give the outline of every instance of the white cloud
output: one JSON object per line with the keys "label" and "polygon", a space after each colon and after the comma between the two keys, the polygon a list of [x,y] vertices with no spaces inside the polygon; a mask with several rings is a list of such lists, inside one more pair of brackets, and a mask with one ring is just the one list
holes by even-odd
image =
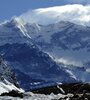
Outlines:
{"label": "white cloud", "polygon": [[82,62],[78,62],[74,60],[70,59],[60,58],[57,59],[56,57],[55,61],[58,63],[62,63],[66,65],[71,65],[78,66],[82,66],[83,65]]}
{"label": "white cloud", "polygon": [[86,25],[84,24],[88,25],[90,22],[90,6],[88,5],[89,6],[85,6],[78,4],[74,4],[72,5],[57,6],[55,7],[43,8],[32,10],[29,11],[25,13],[20,16],[22,18],[26,21],[30,23],[35,23],[44,24],[48,24],[55,23],[62,20],[64,21],[68,21],[78,24]]}

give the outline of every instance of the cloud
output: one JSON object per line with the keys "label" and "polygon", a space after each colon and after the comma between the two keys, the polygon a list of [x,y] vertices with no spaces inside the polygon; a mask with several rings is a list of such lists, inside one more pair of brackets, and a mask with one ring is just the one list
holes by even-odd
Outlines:
{"label": "cloud", "polygon": [[44,25],[49,24],[56,23],[60,21],[68,21],[78,24],[85,25],[89,25],[90,21],[90,7],[89,5],[85,6],[84,6],[80,4],[74,4],[72,5],[56,6],[57,7],[42,8],[33,10],[29,10],[29,11],[21,15],[20,17],[26,21],[27,22],[31,23],[46,24]]}
{"label": "cloud", "polygon": [[75,58],[74,60],[70,59],[61,58],[57,58],[54,60],[58,63],[62,63],[66,65],[67,65],[80,66],[80,67],[84,65],[82,64],[84,63],[80,62],[75,61]]}

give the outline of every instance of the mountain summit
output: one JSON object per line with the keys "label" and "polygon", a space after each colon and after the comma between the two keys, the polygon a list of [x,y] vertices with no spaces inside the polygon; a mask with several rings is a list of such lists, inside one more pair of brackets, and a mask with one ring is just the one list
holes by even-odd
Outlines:
{"label": "mountain summit", "polygon": [[[43,52],[38,46],[33,39],[29,33],[29,29],[28,31],[27,26],[28,28],[27,24],[22,24],[22,20],[21,22],[20,20],[16,18],[14,19],[9,21],[5,23],[0,26],[0,34],[2,39],[0,47],[0,54],[3,55],[4,59],[6,60],[8,64],[12,66],[13,71],[16,73],[16,77],[20,85],[23,89],[28,90],[36,88],[39,88],[44,86],[53,85],[59,83],[65,83],[72,82],[76,82],[77,79],[76,79],[74,75],[66,71],[57,64],[48,54]],[[35,29],[40,25],[36,24],[33,24],[33,25],[32,28]],[[33,28],[34,25],[35,28]],[[31,28],[31,25],[30,26]]]}

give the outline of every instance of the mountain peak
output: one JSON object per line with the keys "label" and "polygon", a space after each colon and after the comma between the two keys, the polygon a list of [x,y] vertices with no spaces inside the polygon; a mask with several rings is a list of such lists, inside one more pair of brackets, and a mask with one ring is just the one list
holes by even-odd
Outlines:
{"label": "mountain peak", "polygon": [[23,34],[25,36],[29,38],[31,38],[27,33],[27,31],[25,27],[23,26],[26,24],[22,18],[17,17],[13,17],[10,22],[15,24],[20,30]]}
{"label": "mountain peak", "polygon": [[26,24],[24,20],[22,18],[16,17],[12,17],[11,20],[11,22],[17,25],[20,24],[25,25]]}

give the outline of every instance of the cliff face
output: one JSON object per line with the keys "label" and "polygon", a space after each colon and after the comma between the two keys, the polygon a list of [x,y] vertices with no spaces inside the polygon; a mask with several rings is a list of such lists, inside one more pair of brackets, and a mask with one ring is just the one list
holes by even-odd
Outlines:
{"label": "cliff face", "polygon": [[0,96],[1,94],[6,92],[7,93],[13,90],[20,92],[23,92],[23,90],[19,88],[18,81],[17,83],[16,77],[14,72],[13,74],[13,71],[11,69],[3,59],[1,55],[0,56]]}
{"label": "cliff face", "polygon": [[15,74],[11,69],[6,63],[3,59],[1,55],[0,56],[0,81],[5,83],[5,79],[6,80],[18,87],[18,85]]}

